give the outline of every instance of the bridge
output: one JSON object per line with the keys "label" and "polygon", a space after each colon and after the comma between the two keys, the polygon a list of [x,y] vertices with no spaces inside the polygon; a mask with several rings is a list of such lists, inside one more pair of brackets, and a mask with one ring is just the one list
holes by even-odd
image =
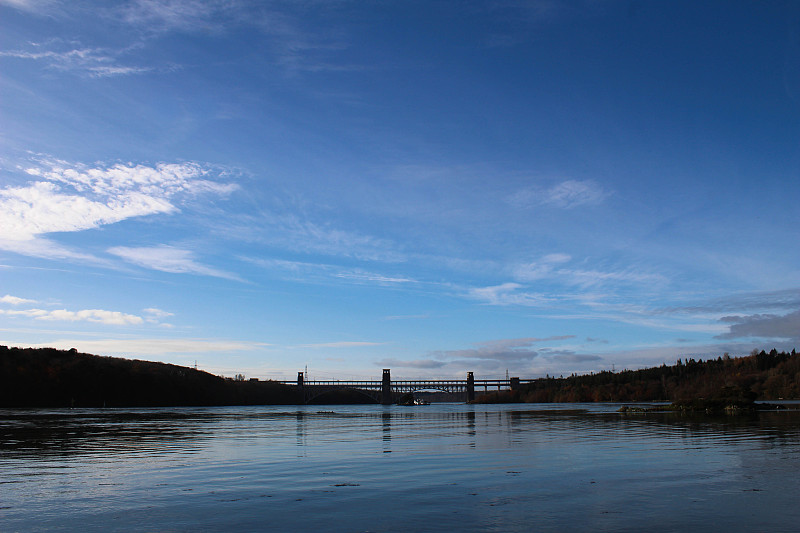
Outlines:
{"label": "bridge", "polygon": [[383,375],[380,381],[359,380],[347,381],[336,380],[306,381],[303,372],[298,372],[297,381],[282,381],[287,385],[296,385],[306,403],[323,394],[334,391],[353,390],[371,398],[378,403],[385,405],[393,404],[398,398],[404,394],[425,390],[432,390],[450,393],[465,393],[467,401],[474,401],[476,390],[484,392],[506,390],[515,390],[523,383],[528,383],[535,380],[529,379],[521,380],[520,378],[476,380],[472,372],[468,372],[465,380],[444,379],[440,380],[404,380],[392,381],[390,369],[383,369]]}

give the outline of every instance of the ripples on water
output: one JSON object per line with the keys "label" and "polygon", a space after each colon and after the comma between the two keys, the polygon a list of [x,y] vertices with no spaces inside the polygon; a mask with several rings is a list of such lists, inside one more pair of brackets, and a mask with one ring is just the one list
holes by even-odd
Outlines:
{"label": "ripples on water", "polygon": [[744,417],[690,417],[671,414],[624,415],[616,412],[618,405],[547,405],[477,406],[438,404],[417,407],[345,406],[198,408],[119,410],[0,410],[0,531],[107,531],[111,530],[186,531],[642,531],[796,531],[800,516],[795,502],[800,486],[800,412],[766,412]]}

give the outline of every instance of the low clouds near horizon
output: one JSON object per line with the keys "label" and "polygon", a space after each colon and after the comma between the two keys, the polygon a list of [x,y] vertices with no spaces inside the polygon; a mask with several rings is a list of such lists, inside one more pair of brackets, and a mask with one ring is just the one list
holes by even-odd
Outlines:
{"label": "low clouds near horizon", "polygon": [[775,339],[793,339],[800,340],[800,310],[785,315],[765,314],[758,314],[746,316],[728,316],[721,318],[722,322],[730,324],[729,332],[715,337],[721,339],[729,339],[749,337],[755,337]]}

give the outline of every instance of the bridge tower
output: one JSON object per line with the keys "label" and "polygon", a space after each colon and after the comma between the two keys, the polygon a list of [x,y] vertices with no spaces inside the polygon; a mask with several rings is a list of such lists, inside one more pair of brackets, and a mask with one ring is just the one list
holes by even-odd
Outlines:
{"label": "bridge tower", "polygon": [[392,390],[390,373],[390,369],[383,369],[382,383],[381,392],[381,403],[384,405],[392,405]]}
{"label": "bridge tower", "polygon": [[306,396],[304,386],[304,373],[300,370],[297,377],[297,390],[299,395],[299,399],[304,403],[306,403]]}
{"label": "bridge tower", "polygon": [[475,397],[474,376],[472,370],[467,373],[467,385],[466,383],[467,402],[474,401]]}

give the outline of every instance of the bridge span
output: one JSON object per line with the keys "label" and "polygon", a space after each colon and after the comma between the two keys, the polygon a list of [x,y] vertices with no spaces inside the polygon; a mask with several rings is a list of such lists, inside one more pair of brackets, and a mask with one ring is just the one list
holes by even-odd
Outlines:
{"label": "bridge span", "polygon": [[535,381],[531,379],[520,380],[520,378],[476,380],[472,372],[468,372],[465,380],[448,379],[430,380],[398,380],[394,382],[391,378],[390,369],[383,369],[383,375],[381,381],[359,380],[346,381],[342,380],[325,380],[305,381],[303,372],[298,372],[297,381],[282,381],[287,385],[296,385],[301,390],[305,404],[321,395],[331,391],[354,390],[367,396],[384,405],[389,405],[393,403],[403,394],[426,390],[432,390],[453,393],[465,393],[467,401],[471,401],[475,399],[476,390],[484,392],[506,390],[516,390],[521,384]]}

